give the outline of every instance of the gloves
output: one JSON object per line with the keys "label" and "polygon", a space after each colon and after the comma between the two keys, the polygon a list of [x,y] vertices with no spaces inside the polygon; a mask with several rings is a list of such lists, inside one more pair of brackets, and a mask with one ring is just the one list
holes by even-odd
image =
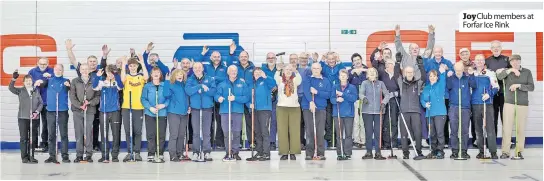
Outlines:
{"label": "gloves", "polygon": [[399,52],[397,52],[396,55],[396,59],[397,63],[400,63],[402,60],[402,54]]}
{"label": "gloves", "polygon": [[399,96],[398,91],[394,91],[396,92],[392,92],[392,93],[394,97],[398,97]]}
{"label": "gloves", "polygon": [[17,79],[19,76],[18,70],[17,72],[16,70],[13,74],[13,79]]}
{"label": "gloves", "polygon": [[416,59],[417,63],[417,64],[422,65],[423,63],[423,58],[422,57],[418,55]]}
{"label": "gloves", "polygon": [[365,98],[363,98],[362,103],[364,104],[368,104],[368,100],[365,96]]}
{"label": "gloves", "polygon": [[380,111],[381,113],[385,112],[385,104],[382,103],[380,106]]}

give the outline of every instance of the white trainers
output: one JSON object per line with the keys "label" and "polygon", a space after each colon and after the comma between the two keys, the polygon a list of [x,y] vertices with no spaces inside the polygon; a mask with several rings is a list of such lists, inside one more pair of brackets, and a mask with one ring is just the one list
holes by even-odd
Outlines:
{"label": "white trainers", "polygon": [[422,139],[422,147],[429,147],[429,144],[427,144],[426,139]]}

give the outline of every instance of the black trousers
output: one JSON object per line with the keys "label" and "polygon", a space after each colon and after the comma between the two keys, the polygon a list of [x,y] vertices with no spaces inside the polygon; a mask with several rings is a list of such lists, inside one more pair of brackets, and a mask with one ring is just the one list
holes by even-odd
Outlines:
{"label": "black trousers", "polygon": [[325,133],[324,137],[328,144],[327,147],[336,147],[336,145],[332,145],[332,140],[337,136],[333,135],[333,118],[332,111],[333,107],[331,102],[329,101],[331,100],[327,100],[326,114],[325,123]]}
{"label": "black trousers", "polygon": [[223,147],[225,146],[224,142],[224,138],[222,129],[221,124],[221,117],[219,113],[220,105],[220,104],[216,102],[214,108],[213,116],[212,118],[211,133],[212,145],[214,145],[217,147]]}
{"label": "black trousers", "polygon": [[[497,93],[494,97],[493,101],[494,115],[495,131],[495,135],[497,135],[497,129],[499,117],[499,113],[500,113],[500,116],[503,117],[504,117],[503,113],[504,103],[504,94],[502,93]],[[501,125],[503,121],[502,117],[501,120]]]}
{"label": "black trousers", "polygon": [[[41,143],[45,144],[43,145],[48,145],[48,136],[47,119],[47,110],[45,109],[46,105],[43,105],[44,108],[42,110],[40,114],[41,118],[42,129],[41,130]],[[38,127],[40,126],[40,122],[37,123]]]}
{"label": "black trousers", "polygon": [[95,114],[92,126],[93,140],[93,147],[96,148],[100,148],[100,144],[99,140],[100,136],[100,127],[99,129],[100,123],[100,112],[98,107],[97,105],[97,110]]}
{"label": "black trousers", "polygon": [[[444,137],[445,145],[449,145],[449,137],[450,133],[449,129],[449,125],[450,119],[449,121],[449,116],[446,116],[446,120],[444,128]],[[445,99],[446,109],[447,110],[449,110],[449,99]]]}
{"label": "black trousers", "polygon": [[[29,139],[30,131],[30,120],[28,119],[18,119],[18,124],[20,136],[20,146],[21,158],[23,159],[28,158],[31,156],[29,151],[31,151],[29,147],[30,145],[30,137]],[[38,145],[37,143],[38,141],[38,132],[40,120],[38,119],[33,119],[32,122],[32,139],[31,143],[35,149]]]}

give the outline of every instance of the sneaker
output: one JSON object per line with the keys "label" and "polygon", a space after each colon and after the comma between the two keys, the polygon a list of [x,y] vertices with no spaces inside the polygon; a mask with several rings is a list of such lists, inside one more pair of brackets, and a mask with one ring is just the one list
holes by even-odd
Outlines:
{"label": "sneaker", "polygon": [[213,161],[212,156],[211,158],[210,153],[205,153],[204,156],[204,160],[207,161]]}
{"label": "sneaker", "polygon": [[70,157],[63,157],[62,160],[63,163],[69,163],[72,161],[68,158]]}
{"label": "sneaker", "polygon": [[81,163],[79,162],[84,161],[83,158],[83,157],[76,157],[76,159],[72,162],[77,163]]}
{"label": "sneaker", "polygon": [[136,161],[142,161],[142,157],[141,157],[140,153],[136,153],[134,156]]}
{"label": "sneaker", "polygon": [[119,160],[117,156],[113,157],[112,158],[112,162],[119,162]]}
{"label": "sneaker", "polygon": [[29,163],[34,164],[38,163],[38,160],[34,159],[36,158],[30,157],[29,158]]}
{"label": "sneaker", "polygon": [[372,152],[367,152],[362,158],[363,160],[368,159],[372,159],[373,157]]}
{"label": "sneaker", "polygon": [[342,161],[343,160],[347,160],[347,158],[345,156],[339,155],[337,156],[337,160]]}
{"label": "sneaker", "polygon": [[351,155],[345,155],[345,156],[347,160],[351,160]]}
{"label": "sneaker", "polygon": [[147,158],[148,162],[152,162],[154,158],[154,156],[148,154]]}
{"label": "sneaker", "polygon": [[230,161],[231,160],[228,154],[226,154],[223,159],[224,163],[226,161]]}
{"label": "sneaker", "polygon": [[198,153],[193,153],[192,158],[192,160],[199,160],[200,158],[200,154]]}
{"label": "sneaker", "polygon": [[280,160],[288,160],[288,155],[282,155],[280,158]]}
{"label": "sneaker", "polygon": [[270,160],[270,156],[271,155],[265,154],[259,158],[259,161],[266,161]]}
{"label": "sneaker", "polygon": [[506,153],[502,153],[502,156],[501,154],[500,159],[508,159],[510,156]]}
{"label": "sneaker", "polygon": [[130,153],[128,154],[123,158],[123,162],[125,162],[130,161],[130,157],[131,157]]}
{"label": "sneaker", "polygon": [[466,159],[470,159],[470,156],[467,152],[467,150],[462,150],[461,157]]}
{"label": "sneaker", "polygon": [[377,160],[385,160],[386,158],[381,155],[381,153],[376,153],[374,159]]}
{"label": "sneaker", "polygon": [[409,159],[409,152],[403,152],[403,159]]}
{"label": "sneaker", "polygon": [[294,154],[290,154],[290,160],[296,160],[296,156]]}
{"label": "sneaker", "polygon": [[50,157],[43,162],[45,163],[58,163],[58,162],[55,157]]}
{"label": "sneaker", "polygon": [[496,152],[492,152],[491,155],[491,159],[498,159],[497,153]]}
{"label": "sneaker", "polygon": [[483,152],[479,152],[477,156],[475,157],[478,159],[483,159],[484,157],[484,153]]}
{"label": "sneaker", "polygon": [[85,160],[89,163],[92,163],[93,161],[92,156],[86,156]]}
{"label": "sneaker", "polygon": [[237,153],[232,156],[235,158],[238,162],[238,160],[242,160],[238,153]]}

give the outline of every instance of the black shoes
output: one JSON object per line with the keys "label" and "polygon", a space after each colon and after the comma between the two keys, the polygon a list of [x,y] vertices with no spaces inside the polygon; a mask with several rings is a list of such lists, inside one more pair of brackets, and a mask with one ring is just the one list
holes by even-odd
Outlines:
{"label": "black shoes", "polygon": [[280,158],[280,160],[288,160],[288,155],[282,155]]}
{"label": "black shoes", "polygon": [[363,160],[368,159],[372,159],[373,157],[372,152],[367,152],[362,158]]}
{"label": "black shoes", "polygon": [[55,157],[50,157],[43,162],[45,163],[59,163],[56,159]]}
{"label": "black shoes", "polygon": [[386,158],[381,155],[381,153],[376,153],[374,159],[377,160],[385,160]]}
{"label": "black shoes", "polygon": [[207,161],[213,161],[213,160],[210,155],[210,153],[205,153],[204,156],[204,160]]}
{"label": "black shoes", "polygon": [[266,161],[270,160],[270,156],[271,155],[265,154],[259,158],[259,161]]}
{"label": "black shoes", "polygon": [[258,161],[261,157],[260,153],[257,153],[257,154],[249,158],[246,158],[246,161]]}
{"label": "black shoes", "polygon": [[76,159],[72,162],[77,163],[81,163],[79,162],[84,161],[82,156],[80,157],[76,157]]}
{"label": "black shoes", "polygon": [[296,160],[296,156],[294,154],[290,154],[290,160]]}
{"label": "black shoes", "polygon": [[63,157],[62,160],[63,163],[69,163],[72,161],[68,158],[70,157]]}
{"label": "black shoes", "polygon": [[119,162],[119,160],[117,156],[116,156],[112,158],[112,162]]}
{"label": "black shoes", "polygon": [[93,161],[92,156],[88,156],[84,159],[89,163],[92,163]]}
{"label": "black shoes", "polygon": [[234,154],[233,156],[237,161],[242,160],[238,153]]}
{"label": "black shoes", "polygon": [[470,156],[467,152],[467,150],[462,150],[461,157],[465,159],[470,159]]}
{"label": "black shoes", "polygon": [[405,151],[407,152],[403,152],[403,159],[409,159],[409,152]]}
{"label": "black shoes", "polygon": [[497,153],[496,152],[492,152],[491,155],[491,159],[498,159]]}

